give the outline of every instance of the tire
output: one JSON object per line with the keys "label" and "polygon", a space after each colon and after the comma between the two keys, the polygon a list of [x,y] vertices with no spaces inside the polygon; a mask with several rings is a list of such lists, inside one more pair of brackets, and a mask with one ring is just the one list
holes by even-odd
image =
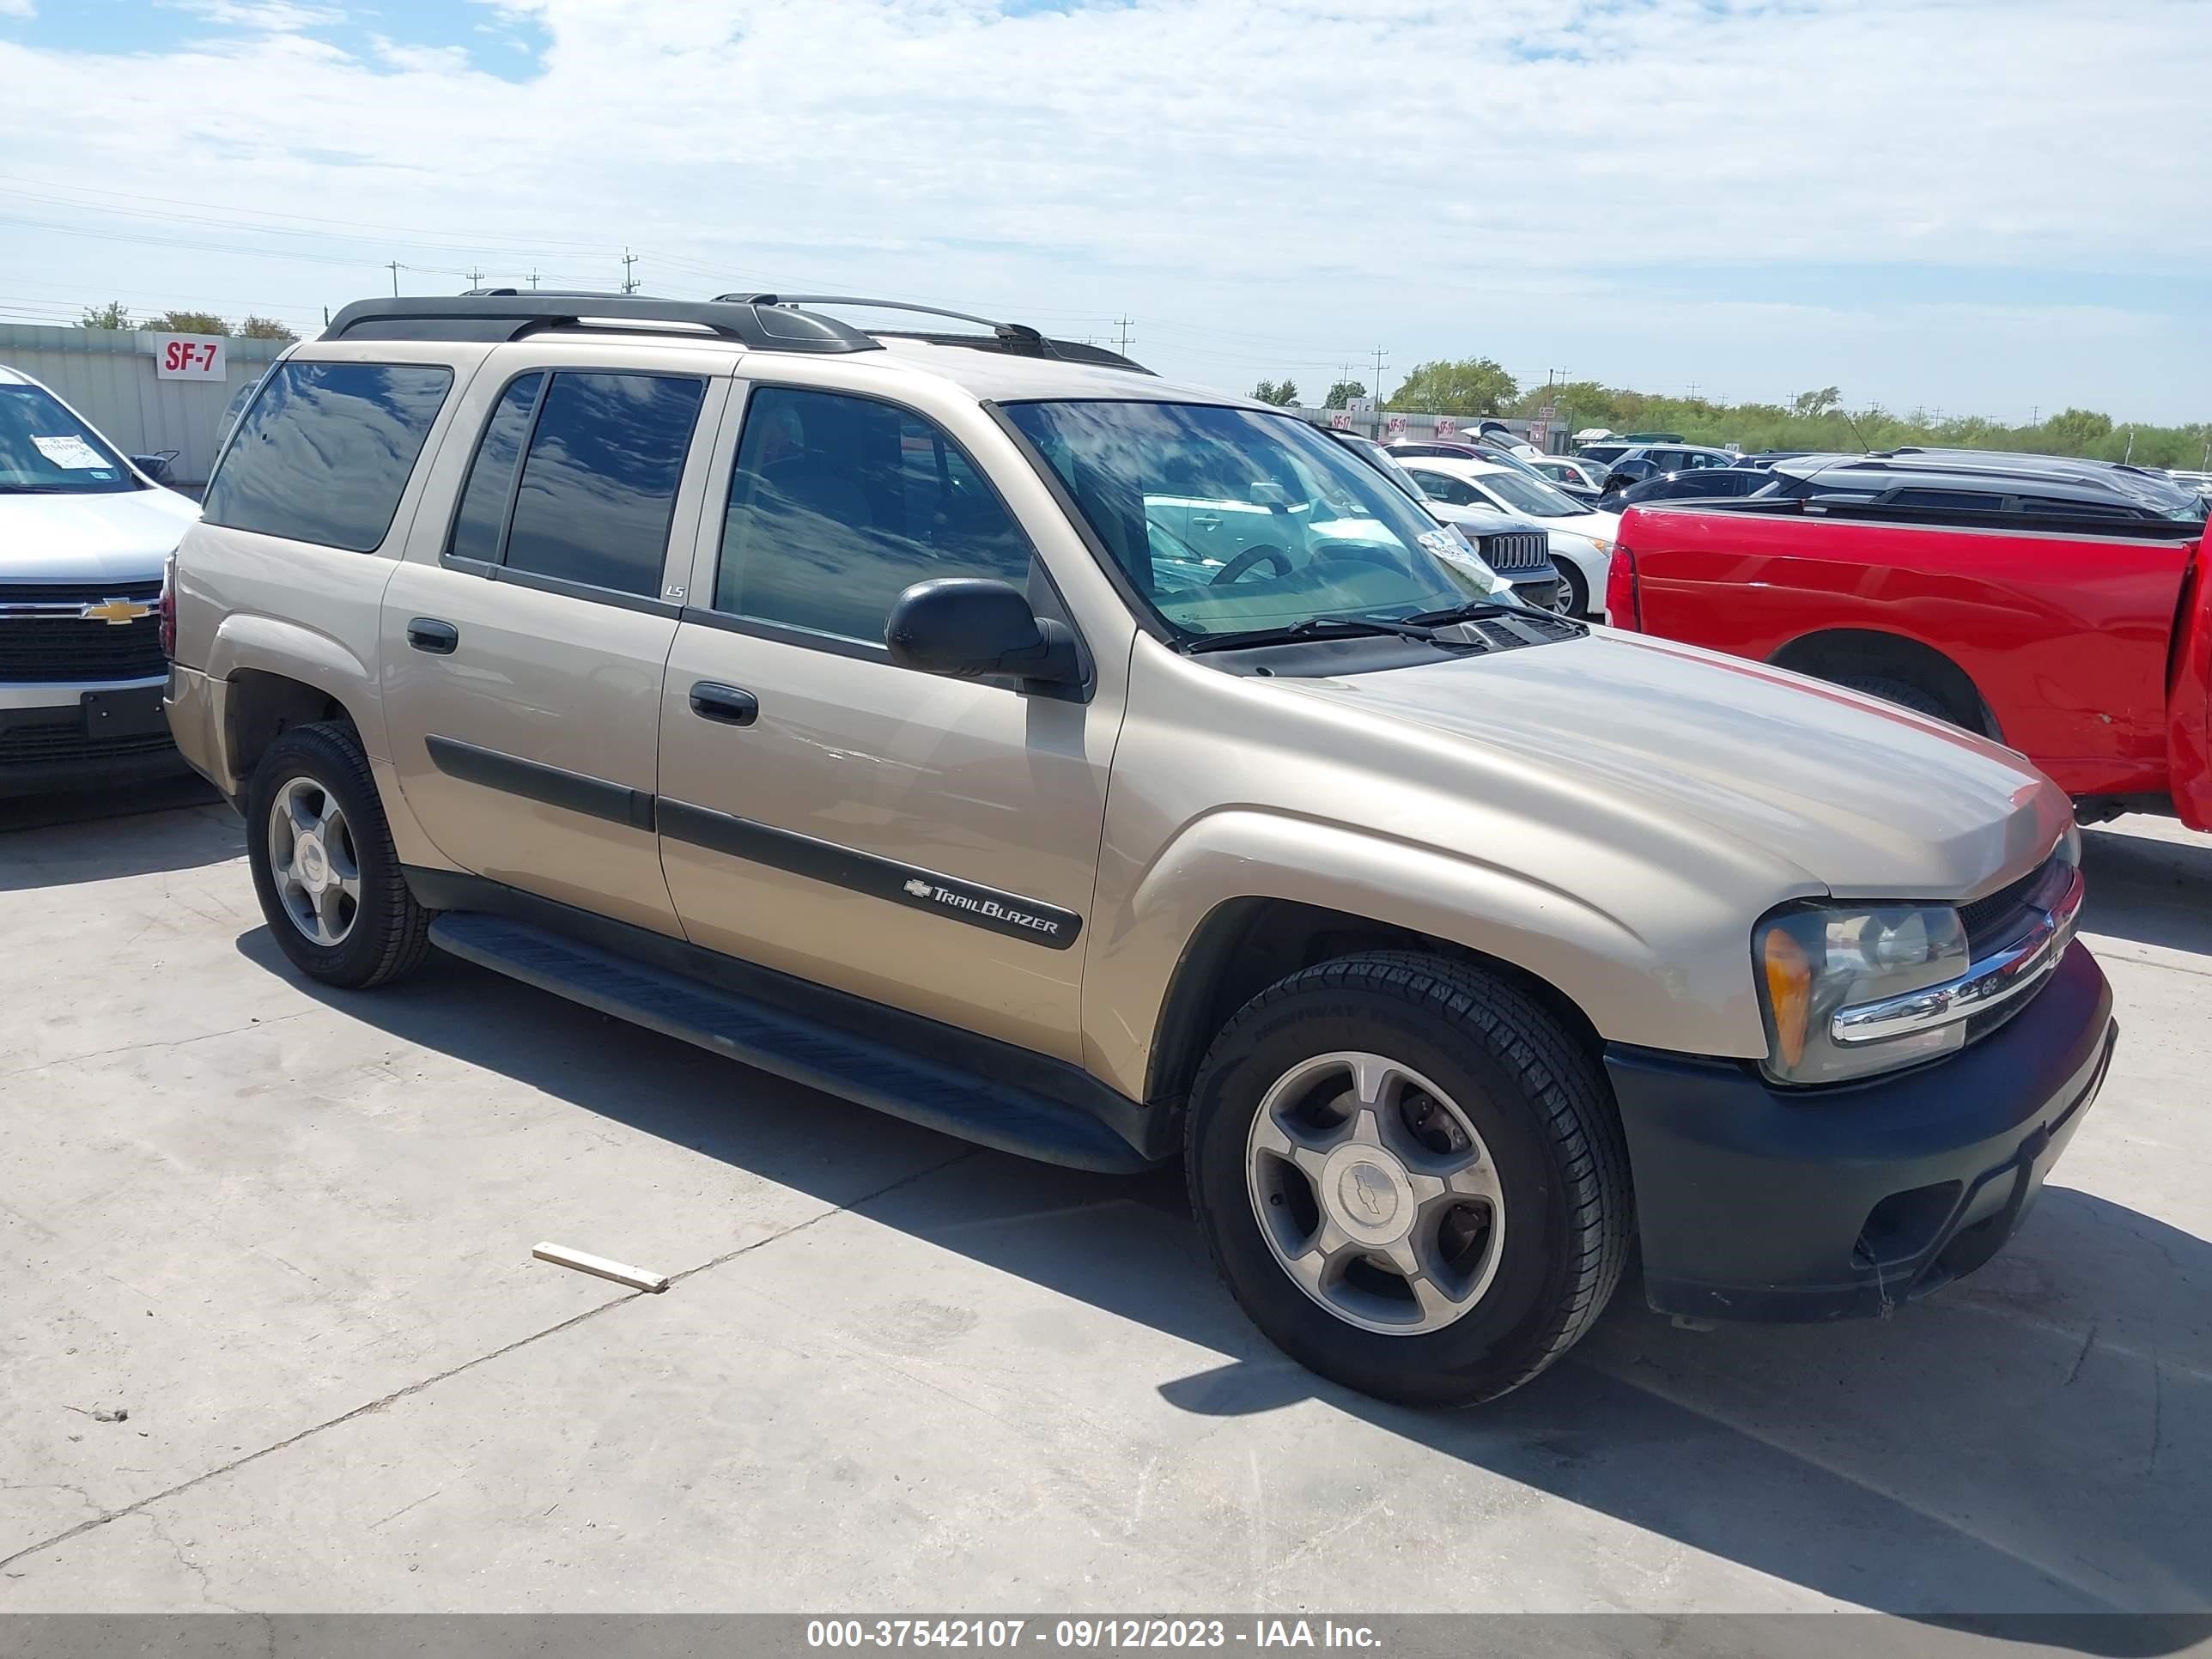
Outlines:
{"label": "tire", "polygon": [[1880,675],[1850,675],[1838,678],[1833,683],[1844,687],[1902,707],[1919,714],[1954,725],[1965,726],[1938,695],[1911,681]]}
{"label": "tire", "polygon": [[[258,902],[277,945],[305,975],[328,985],[357,989],[388,983],[416,970],[428,951],[429,915],[413,898],[402,872],[369,766],[350,727],[324,722],[288,730],[263,754],[246,789],[247,852]],[[281,800],[303,804],[311,817],[318,803],[334,805],[338,817],[321,821],[330,826],[327,850],[318,837],[295,835],[272,823]],[[280,874],[277,842],[289,839],[293,856]],[[322,919],[323,939],[309,933],[301,912]],[[310,860],[302,844],[310,838],[320,855]],[[296,883],[302,871],[316,889],[313,892]],[[346,870],[352,871],[349,903],[343,890]]]}
{"label": "tire", "polygon": [[1591,601],[1586,581],[1578,568],[1565,561],[1554,561],[1562,576],[1567,604],[1561,607],[1561,613],[1578,620],[1588,620],[1592,616]]}
{"label": "tire", "polygon": [[[1632,1206],[1625,1143],[1609,1091],[1595,1060],[1539,1003],[1499,976],[1468,965],[1414,953],[1380,952],[1331,960],[1286,977],[1245,1005],[1217,1036],[1198,1073],[1187,1121],[1187,1170],[1194,1209],[1221,1275],[1240,1306],[1273,1344],[1313,1371],[1363,1393],[1415,1406],[1465,1407],[1497,1398],[1530,1381],[1587,1334],[1617,1287],[1632,1249]],[[1500,1205],[1478,1226],[1486,1201],[1469,1200],[1445,1222],[1479,1238],[1487,1267],[1464,1267],[1462,1310],[1433,1325],[1426,1301],[1398,1300],[1412,1281],[1382,1272],[1379,1255],[1349,1259],[1330,1290],[1311,1289],[1293,1274],[1284,1238],[1311,1224],[1322,1240],[1321,1182],[1267,1150],[1289,1102],[1310,1086],[1310,1110],[1327,1117],[1359,1092],[1353,1073],[1340,1079],[1330,1072],[1345,1055],[1381,1056],[1422,1086],[1405,1085],[1396,1110],[1432,1119],[1429,1090],[1440,1090],[1453,1121],[1473,1132],[1482,1166],[1467,1179],[1492,1183]],[[1376,1183],[1363,1170],[1340,1162],[1328,1177],[1341,1195]],[[1419,1200],[1413,1243],[1435,1200]]]}

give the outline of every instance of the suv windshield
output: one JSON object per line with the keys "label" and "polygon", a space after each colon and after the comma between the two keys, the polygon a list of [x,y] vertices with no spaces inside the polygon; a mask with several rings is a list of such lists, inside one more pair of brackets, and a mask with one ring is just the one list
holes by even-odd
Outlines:
{"label": "suv windshield", "polygon": [[1479,480],[1480,487],[1497,496],[1514,511],[1540,518],[1577,516],[1587,514],[1590,509],[1545,480],[1518,472],[1503,471],[1483,474]]}
{"label": "suv windshield", "polygon": [[83,494],[125,491],[139,488],[125,464],[106,441],[41,387],[29,385],[0,385],[0,494],[35,493]]}
{"label": "suv windshield", "polygon": [[1321,617],[1395,618],[1487,600],[1512,604],[1509,590],[1455,530],[1441,526],[1398,488],[1299,418],[1228,407],[1131,401],[1009,404],[1004,412],[1057,478],[1137,594],[1181,639],[1279,629]]}

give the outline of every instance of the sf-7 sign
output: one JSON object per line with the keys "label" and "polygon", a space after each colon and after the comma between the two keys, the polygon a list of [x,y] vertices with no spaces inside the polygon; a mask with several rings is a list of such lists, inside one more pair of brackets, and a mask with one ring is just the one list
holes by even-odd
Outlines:
{"label": "sf-7 sign", "polygon": [[148,336],[155,358],[157,378],[222,382],[227,379],[225,342],[222,337],[172,334],[154,334]]}

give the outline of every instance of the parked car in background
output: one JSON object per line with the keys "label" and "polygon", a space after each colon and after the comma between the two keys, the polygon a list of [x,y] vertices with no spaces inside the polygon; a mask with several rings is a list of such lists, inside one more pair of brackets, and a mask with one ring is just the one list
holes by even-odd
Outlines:
{"label": "parked car in background", "polygon": [[1640,501],[1686,499],[1704,499],[1747,496],[1777,483],[1768,469],[1737,465],[1734,467],[1705,467],[1656,475],[1622,488],[1602,498],[1615,512]]}
{"label": "parked car in background", "polygon": [[[402,979],[437,948],[600,1012],[975,1141],[1079,1168],[1129,1173],[1180,1158],[1198,1233],[1237,1303],[1285,1353],[1346,1387],[1431,1407],[1493,1399],[1535,1378],[1594,1327],[1635,1255],[1653,1306],[1698,1320],[1876,1317],[1984,1264],[2009,1236],[2100,1088],[2116,1039],[2109,985],[2074,933],[2084,888],[2065,797],[2011,752],[1956,730],[1735,662],[1500,603],[1436,549],[1449,534],[1370,467],[1284,410],[1162,381],[1116,356],[1004,324],[977,335],[867,333],[805,302],[509,293],[356,303],[275,369],[228,445],[177,560],[170,718],[193,763],[245,812],[250,877],[276,947],[302,977],[352,992]],[[1277,489],[1275,537],[1202,575],[1147,535],[1148,501],[1239,501],[1253,481]],[[780,1091],[737,1089],[729,1110],[790,1111]],[[798,1102],[810,1136],[869,1133]]]}
{"label": "parked car in background", "polygon": [[1461,507],[1488,505],[1541,525],[1547,533],[1552,557],[1568,583],[1572,615],[1602,617],[1618,515],[1593,509],[1542,480],[1491,462],[1447,458],[1413,458],[1404,462],[1425,492],[1436,500]]}
{"label": "parked car in background", "polygon": [[1632,434],[1611,434],[1601,441],[1585,442],[1577,441],[1575,454],[1602,466],[1610,466],[1611,463],[1631,450],[1653,444],[1684,442],[1680,434],[1659,433],[1636,433]]}
{"label": "parked car in background", "polygon": [[1486,503],[1480,507],[1450,504],[1428,495],[1416,479],[1384,446],[1358,434],[1332,431],[1330,435],[1381,472],[1431,516],[1465,537],[1487,573],[1521,601],[1543,611],[1565,612],[1571,609],[1571,590],[1551,556],[1548,533],[1543,527],[1503,513]]}
{"label": "parked car in background", "polygon": [[1589,491],[1594,495],[1601,489],[1604,481],[1604,469],[1580,458],[1566,455],[1544,455],[1532,460],[1531,465],[1556,485]]}
{"label": "parked car in background", "polygon": [[1608,461],[1603,495],[1611,498],[1629,484],[1669,473],[1710,468],[1726,468],[1735,466],[1739,458],[1731,452],[1711,447],[1678,445],[1641,445],[1630,447]]}
{"label": "parked car in background", "polygon": [[1782,461],[1771,470],[1778,489],[1741,501],[1632,506],[1621,522],[1610,610],[1613,623],[1743,656],[1846,686],[2004,743],[2026,754],[2074,797],[2083,822],[2136,810],[2172,811],[2193,829],[2212,830],[2212,578],[2206,569],[2204,500],[2139,470],[2031,456],[1920,452]]}
{"label": "parked car in background", "polygon": [[1392,453],[1404,459],[1458,459],[1474,460],[1516,471],[1589,504],[1595,504],[1598,492],[1578,486],[1555,483],[1531,456],[1520,454],[1486,441],[1401,440],[1388,446]]}
{"label": "parked car in background", "polygon": [[161,714],[167,665],[161,646],[159,611],[165,560],[198,512],[191,500],[160,486],[46,386],[27,375],[0,366],[0,797],[137,781],[184,770]]}

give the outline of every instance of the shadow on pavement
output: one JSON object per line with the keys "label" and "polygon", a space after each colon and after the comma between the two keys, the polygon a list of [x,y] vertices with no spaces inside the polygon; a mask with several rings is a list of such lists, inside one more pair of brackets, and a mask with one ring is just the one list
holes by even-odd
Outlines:
{"label": "shadow on pavement", "polygon": [[[1385,1406],[1319,1382],[1259,1339],[1212,1277],[1173,1168],[1121,1179],[1060,1170],[981,1151],[866,1205],[870,1220],[1228,1357],[1223,1364],[1158,1383],[1167,1402],[1206,1416],[1255,1415],[1316,1396],[1432,1451],[1846,1604],[1912,1614],[2162,1613],[2189,1616],[2157,1630],[2090,1623],[2039,1639],[2089,1650],[2172,1652],[2211,1632],[2212,1559],[2203,1529],[2212,1492],[2212,1244],[2111,1200],[2053,1185],[2009,1249],[1977,1277],[1884,1321],[1841,1326],[1679,1331],[1644,1308],[1632,1284],[1575,1355],[1520,1394],[1475,1412],[1436,1415]],[[821,1184],[820,1167],[792,1157],[789,1119],[731,1107],[715,1083],[732,1063],[441,957],[416,980],[376,994],[307,993],[394,1036],[518,1079],[580,1107],[804,1191]],[[843,1103],[796,1090],[787,1097],[825,1139],[865,1134],[881,1120]],[[238,941],[249,960],[290,975],[264,930]]]}
{"label": "shadow on pavement", "polygon": [[195,777],[125,789],[0,800],[0,891],[12,891],[201,867],[236,857],[243,849],[243,825],[212,787]]}
{"label": "shadow on pavement", "polygon": [[2083,831],[2084,871],[2089,887],[2084,927],[2087,931],[2152,945],[2212,955],[2212,837],[2173,838],[2092,828]]}

